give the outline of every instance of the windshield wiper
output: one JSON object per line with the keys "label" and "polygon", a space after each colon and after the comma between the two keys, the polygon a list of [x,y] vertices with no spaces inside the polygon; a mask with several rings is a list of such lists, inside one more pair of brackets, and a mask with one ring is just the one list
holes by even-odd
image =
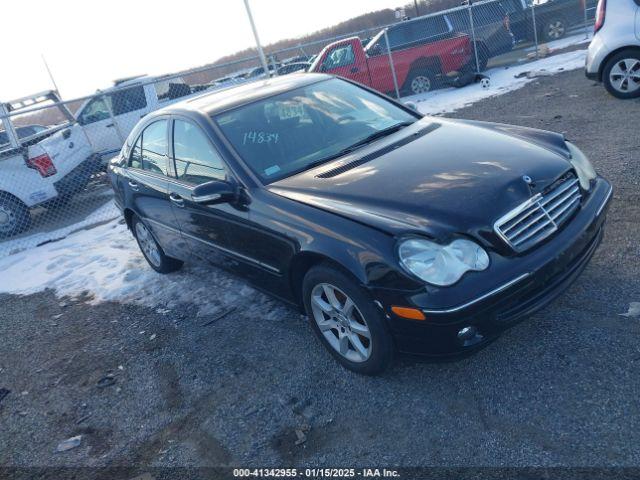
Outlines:
{"label": "windshield wiper", "polygon": [[368,136],[352,145],[345,150],[352,151],[360,147],[370,143],[380,138],[382,138],[396,132],[405,127],[412,125],[415,122],[407,121],[403,121],[405,122],[400,122],[384,129],[378,131]]}
{"label": "windshield wiper", "polygon": [[384,129],[380,130],[349,146],[331,155],[310,163],[304,168],[308,170],[316,167],[322,164],[353,152],[359,148],[376,140],[382,138],[398,131],[405,127],[412,125],[415,122],[405,121],[404,122],[400,122]]}

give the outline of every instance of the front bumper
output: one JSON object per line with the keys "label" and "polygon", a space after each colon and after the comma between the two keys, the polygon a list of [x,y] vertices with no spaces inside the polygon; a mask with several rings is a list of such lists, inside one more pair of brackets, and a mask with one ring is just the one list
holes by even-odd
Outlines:
{"label": "front bumper", "polygon": [[[612,194],[611,186],[603,179],[598,179],[589,199],[571,221],[547,243],[539,246],[529,255],[509,260],[510,278],[495,285],[488,286],[483,293],[446,307],[431,308],[430,294],[423,292],[401,292],[385,290],[378,290],[372,293],[382,304],[398,349],[403,352],[439,356],[459,355],[481,348],[495,338],[503,331],[545,306],[566,290],[582,272],[594,254],[603,237],[605,216]],[[393,305],[410,306],[422,310],[427,318],[423,321],[409,320],[395,316],[390,309]],[[458,333],[463,327],[474,327],[478,334],[473,341],[460,340]]]}

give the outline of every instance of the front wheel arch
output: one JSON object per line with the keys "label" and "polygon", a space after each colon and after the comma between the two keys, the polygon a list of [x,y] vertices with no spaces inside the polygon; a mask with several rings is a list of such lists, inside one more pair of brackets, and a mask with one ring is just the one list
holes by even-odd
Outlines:
{"label": "front wheel arch", "polygon": [[302,285],[307,272],[316,266],[323,264],[340,271],[362,285],[366,284],[366,280],[361,278],[352,271],[344,267],[341,263],[326,255],[317,252],[303,251],[293,257],[289,270],[289,281],[294,300],[299,307],[304,311],[304,303],[302,293]]}

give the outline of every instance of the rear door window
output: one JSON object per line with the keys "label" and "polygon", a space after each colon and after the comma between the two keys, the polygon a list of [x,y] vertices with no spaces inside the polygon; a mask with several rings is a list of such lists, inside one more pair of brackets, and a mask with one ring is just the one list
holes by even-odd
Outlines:
{"label": "rear door window", "polygon": [[151,124],[145,128],[135,143],[130,156],[130,165],[131,167],[163,175],[167,175],[166,160],[168,151],[167,128],[167,120],[161,120]]}
{"label": "rear door window", "polygon": [[124,114],[145,108],[147,104],[146,98],[143,86],[125,88],[124,90],[113,93],[111,97],[113,112],[115,116]]}
{"label": "rear door window", "polygon": [[[392,50],[403,48],[407,48],[431,40],[436,40],[436,37],[444,35],[450,32],[450,28],[444,16],[438,15],[439,16],[423,18],[399,24],[391,28],[388,32],[390,46]],[[384,37],[379,41],[384,42]]]}

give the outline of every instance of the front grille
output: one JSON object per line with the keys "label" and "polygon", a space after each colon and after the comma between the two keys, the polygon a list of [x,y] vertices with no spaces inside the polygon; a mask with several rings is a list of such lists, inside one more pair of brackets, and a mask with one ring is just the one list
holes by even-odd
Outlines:
{"label": "front grille", "polygon": [[557,231],[571,216],[579,207],[581,199],[581,193],[578,180],[572,175],[565,178],[555,185],[547,192],[538,194],[517,207],[497,221],[494,226],[496,233],[517,252],[522,252],[534,246]]}

